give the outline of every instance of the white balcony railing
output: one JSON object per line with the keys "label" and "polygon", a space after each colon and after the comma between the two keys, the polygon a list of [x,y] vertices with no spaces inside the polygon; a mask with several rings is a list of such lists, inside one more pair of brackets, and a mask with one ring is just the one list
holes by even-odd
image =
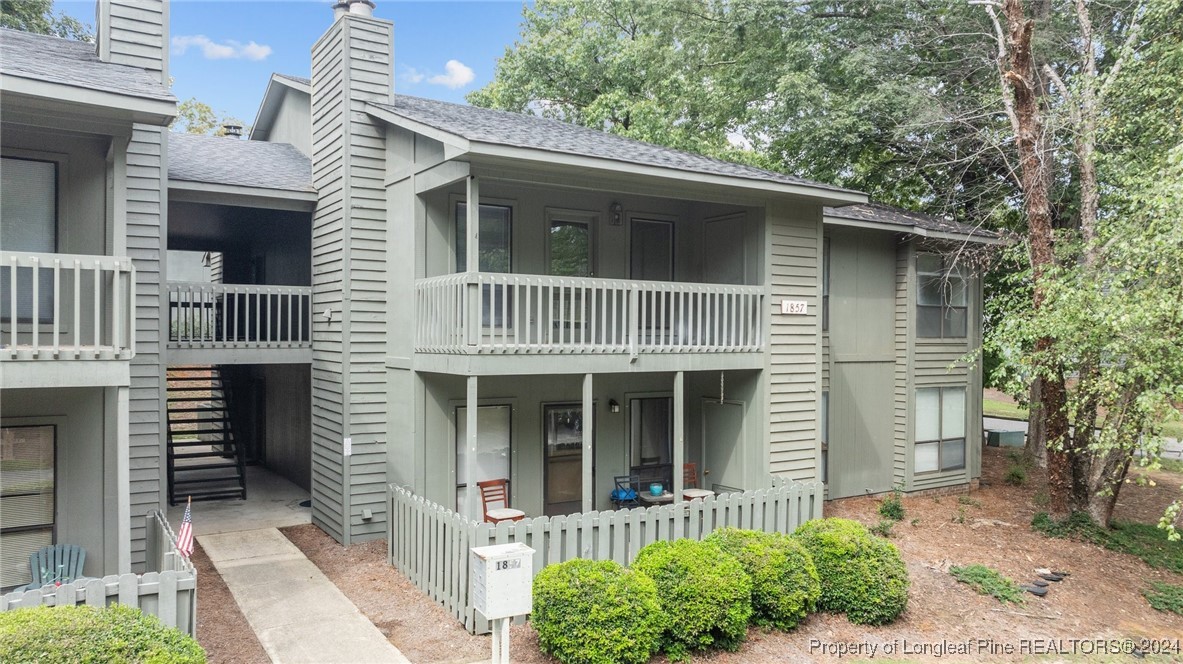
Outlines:
{"label": "white balcony railing", "polygon": [[584,278],[573,278],[518,274],[462,273],[420,280],[416,287],[417,311],[416,350],[424,353],[618,353],[753,352],[763,348],[764,291],[762,287]]}
{"label": "white balcony railing", "polygon": [[17,252],[0,252],[0,358],[7,360],[125,360],[134,356],[135,338],[135,270],[131,260],[125,257]]}
{"label": "white balcony railing", "polygon": [[169,348],[311,348],[311,287],[174,282],[168,282]]}

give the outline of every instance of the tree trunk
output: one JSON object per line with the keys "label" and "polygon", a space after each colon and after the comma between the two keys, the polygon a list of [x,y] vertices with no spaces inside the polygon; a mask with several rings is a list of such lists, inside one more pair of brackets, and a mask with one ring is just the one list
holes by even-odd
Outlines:
{"label": "tree trunk", "polygon": [[1030,465],[1042,467],[1046,466],[1046,419],[1043,415],[1042,400],[1042,380],[1036,376],[1031,383],[1028,402],[1029,406],[1028,425],[1028,431],[1024,454],[1025,461]]}
{"label": "tree trunk", "polygon": [[[1044,303],[1046,296],[1043,280],[1046,270],[1055,262],[1049,195],[1055,161],[1050,149],[1039,104],[1041,84],[1037,78],[1032,49],[1034,22],[1026,17],[1022,0],[1004,0],[1003,9],[1007,27],[1008,70],[1003,73],[1003,80],[1012,88],[1017,129],[1016,140],[1019,158],[1020,182],[1024,195],[1024,207],[1028,220],[1029,255],[1033,273],[1033,306],[1037,311]],[[1040,373],[1042,377],[1040,411],[1046,424],[1047,464],[1051,512],[1060,517],[1068,514],[1072,493],[1072,463],[1063,447],[1068,429],[1065,413],[1066,394],[1061,367],[1042,365]],[[1049,336],[1037,340],[1034,352],[1044,357],[1055,343]]]}

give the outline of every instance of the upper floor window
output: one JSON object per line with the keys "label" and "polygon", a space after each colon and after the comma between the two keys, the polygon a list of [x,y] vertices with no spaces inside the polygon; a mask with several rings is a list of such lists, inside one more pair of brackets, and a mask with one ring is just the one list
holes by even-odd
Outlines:
{"label": "upper floor window", "polygon": [[968,293],[967,280],[960,268],[953,265],[949,259],[937,254],[922,253],[917,255],[917,336],[923,338],[963,338],[967,336],[968,309]]}
{"label": "upper floor window", "polygon": [[941,388],[922,388],[916,390],[915,414],[914,474],[955,470],[966,468],[966,390],[962,387]]}
{"label": "upper floor window", "polygon": [[[512,208],[508,206],[480,204],[479,209],[479,232],[478,265],[476,272],[509,273],[512,268]],[[455,259],[457,272],[467,272],[467,240],[466,227],[467,205],[462,201],[456,204],[455,222],[456,226]]]}
{"label": "upper floor window", "polygon": [[[0,247],[7,251],[50,253],[57,252],[57,162],[5,157],[0,164]],[[28,323],[33,318],[33,268],[18,268],[16,293],[17,319]],[[53,313],[53,276],[51,270],[38,270],[38,316],[39,322],[50,323]],[[4,295],[0,300],[1,318],[11,318],[11,266],[0,270],[0,290]]]}

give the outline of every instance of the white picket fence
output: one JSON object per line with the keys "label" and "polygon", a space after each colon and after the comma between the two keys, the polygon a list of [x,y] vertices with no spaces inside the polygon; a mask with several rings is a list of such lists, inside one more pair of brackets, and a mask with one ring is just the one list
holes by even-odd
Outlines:
{"label": "white picket fence", "polygon": [[544,566],[576,558],[616,561],[628,566],[642,547],[657,540],[702,539],[718,528],[727,526],[771,532],[792,533],[802,522],[821,517],[824,486],[820,483],[797,483],[774,478],[772,488],[733,493],[672,505],[535,518],[495,525],[471,521],[396,484],[388,487],[388,560],[474,634],[488,631],[487,623],[475,612],[469,594],[469,549],[473,547],[519,542],[534,549],[533,571],[536,575]]}
{"label": "white picket fence", "polygon": [[10,593],[0,597],[0,612],[20,608],[43,605],[58,606],[82,604],[93,606],[105,606],[117,603],[139,608],[145,613],[157,616],[164,624],[196,637],[196,571],[192,564],[175,550],[175,535],[160,510],[147,515],[147,572],[143,574],[128,573],[87,579],[59,586],[47,585],[39,589]]}

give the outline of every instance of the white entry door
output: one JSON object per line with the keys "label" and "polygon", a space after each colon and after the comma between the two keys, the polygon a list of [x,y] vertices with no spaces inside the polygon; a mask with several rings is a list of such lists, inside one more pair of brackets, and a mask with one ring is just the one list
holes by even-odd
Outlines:
{"label": "white entry door", "polygon": [[475,500],[476,512],[472,514],[467,501],[469,486],[476,490],[476,482],[494,479],[509,479],[511,468],[510,462],[511,446],[511,406],[507,405],[478,406],[477,419],[477,440],[476,477],[470,482],[467,476],[467,407],[456,407],[456,472],[457,484],[456,511],[472,520],[481,521],[484,515],[480,512],[480,499]]}

